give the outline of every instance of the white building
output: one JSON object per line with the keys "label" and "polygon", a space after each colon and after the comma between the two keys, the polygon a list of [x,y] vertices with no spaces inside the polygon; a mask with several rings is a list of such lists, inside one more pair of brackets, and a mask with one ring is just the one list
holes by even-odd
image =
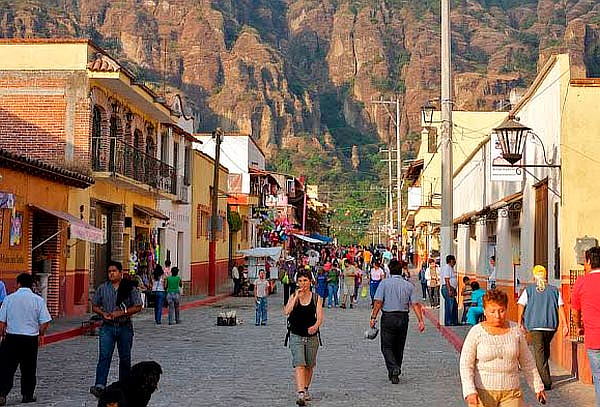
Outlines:
{"label": "white building", "polygon": [[172,162],[177,172],[177,201],[158,200],[157,209],[169,218],[158,225],[160,254],[160,264],[164,266],[166,260],[170,260],[172,267],[177,266],[180,271],[180,275],[183,281],[191,280],[190,267],[191,225],[191,156],[194,126],[194,119],[186,116],[182,106],[182,100],[177,94],[171,103],[171,108],[179,117],[176,127],[170,128],[168,132],[163,134],[161,138],[161,159],[167,162]]}

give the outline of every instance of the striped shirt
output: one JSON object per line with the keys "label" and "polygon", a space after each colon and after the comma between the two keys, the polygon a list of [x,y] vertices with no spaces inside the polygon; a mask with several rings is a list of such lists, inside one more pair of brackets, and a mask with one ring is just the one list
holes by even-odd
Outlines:
{"label": "striped shirt", "polygon": [[[109,280],[99,286],[96,291],[92,300],[93,305],[101,307],[104,312],[110,313],[120,309],[120,304],[116,304],[117,296],[117,290]],[[137,288],[133,287],[129,295],[123,303],[125,307],[129,308],[136,305],[142,305],[142,302],[140,294]],[[113,320],[107,322],[122,324],[130,321],[130,316],[126,315]]]}

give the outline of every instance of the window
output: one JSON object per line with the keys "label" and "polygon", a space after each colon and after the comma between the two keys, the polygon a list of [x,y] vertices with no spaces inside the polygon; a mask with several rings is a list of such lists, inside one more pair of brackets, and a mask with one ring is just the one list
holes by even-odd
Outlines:
{"label": "window", "polygon": [[161,161],[166,162],[168,161],[168,134],[167,132],[163,132],[161,136]]}
{"label": "window", "polygon": [[190,147],[186,147],[185,149],[184,156],[184,185],[188,186],[191,185],[191,151]]}
{"label": "window", "polygon": [[197,225],[196,236],[197,238],[208,237],[209,225],[209,216],[210,216],[208,212],[202,209],[202,207],[198,204],[197,211]]}
{"label": "window", "polygon": [[93,169],[100,169],[101,165],[101,153],[102,123],[102,113],[100,108],[95,105],[93,109],[92,126],[92,163]]}
{"label": "window", "polygon": [[437,128],[433,127],[430,127],[428,131],[428,153],[436,153],[437,151]]}

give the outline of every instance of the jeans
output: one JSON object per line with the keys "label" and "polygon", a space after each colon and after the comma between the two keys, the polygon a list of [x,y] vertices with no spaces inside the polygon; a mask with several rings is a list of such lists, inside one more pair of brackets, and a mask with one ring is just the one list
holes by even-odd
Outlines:
{"label": "jeans", "polygon": [[33,397],[36,385],[36,374],[38,347],[38,336],[32,336],[7,334],[0,346],[0,385],[0,396],[6,396],[12,388],[14,379],[14,375],[18,366],[20,367],[21,377],[21,393],[23,397]]}
{"label": "jeans", "polygon": [[381,349],[389,375],[400,375],[403,358],[403,354],[407,335],[409,317],[407,312],[384,312],[381,318]]}
{"label": "jeans", "polygon": [[434,286],[436,287],[428,287],[429,298],[431,306],[435,307],[439,306],[440,301],[439,300],[440,291],[439,286]]}
{"label": "jeans", "polygon": [[163,291],[154,291],[155,299],[154,313],[155,317],[155,321],[158,325],[159,324],[161,323],[162,315],[162,309],[164,304],[165,296],[165,292]]}
{"label": "jeans", "polygon": [[600,349],[587,349],[588,358],[590,363],[590,366],[592,373],[594,385],[596,397],[596,407],[600,407]]}
{"label": "jeans", "polygon": [[233,291],[233,295],[235,296],[239,295],[241,287],[241,279],[235,279],[234,277],[233,282],[234,286]]}
{"label": "jeans", "polygon": [[266,325],[267,321],[267,298],[265,297],[260,297],[257,299],[256,310],[256,325]]}
{"label": "jeans", "polygon": [[328,306],[331,306],[330,307],[334,305],[337,307],[339,304],[338,289],[338,285],[337,283],[333,283],[329,282],[327,288],[328,286]]}
{"label": "jeans", "polygon": [[428,290],[427,283],[425,282],[421,282],[422,293],[422,297],[424,301],[427,297]]}
{"label": "jeans", "polygon": [[96,385],[106,386],[112,358],[114,350],[116,344],[119,355],[119,380],[122,380],[128,376],[131,368],[131,351],[133,343],[133,326],[129,324],[122,325],[110,324],[104,322],[99,333],[99,357],[96,372]]}
{"label": "jeans", "polygon": [[173,324],[173,319],[175,319],[175,323],[179,323],[180,321],[179,313],[180,309],[180,293],[173,292],[171,293],[167,293],[167,300],[169,312],[168,313],[168,320],[170,325]]}
{"label": "jeans", "polygon": [[370,283],[370,295],[373,303],[374,300],[374,297],[376,293],[378,287],[381,282],[381,280],[371,280]]}
{"label": "jeans", "polygon": [[467,315],[472,303],[470,302],[464,302],[463,300],[463,311],[461,320],[461,324],[465,324],[467,321]]}
{"label": "jeans", "polygon": [[288,304],[287,303],[291,294],[295,291],[296,287],[296,285],[295,283],[292,283],[288,284],[284,284],[284,306]]}
{"label": "jeans", "polygon": [[441,288],[442,295],[445,301],[444,314],[444,325],[449,326],[458,325],[458,306],[457,302],[456,297],[450,297],[446,285]]}

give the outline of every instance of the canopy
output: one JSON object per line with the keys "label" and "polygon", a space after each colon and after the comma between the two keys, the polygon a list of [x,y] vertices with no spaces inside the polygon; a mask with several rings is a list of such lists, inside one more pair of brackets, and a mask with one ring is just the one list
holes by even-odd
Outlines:
{"label": "canopy", "polygon": [[310,235],[311,238],[320,240],[326,243],[331,243],[333,242],[333,238],[316,233],[314,233]]}
{"label": "canopy", "polygon": [[162,220],[169,220],[169,217],[158,211],[152,208],[140,205],[134,204],[134,211],[137,211],[148,217],[154,218]]}
{"label": "canopy", "polygon": [[76,217],[70,214],[56,210],[47,208],[37,205],[31,205],[32,207],[69,222],[70,226],[71,238],[76,238],[94,243],[103,244],[105,243],[104,235],[105,235],[103,230],[95,227]]}
{"label": "canopy", "polygon": [[310,243],[317,244],[324,244],[327,243],[321,240],[306,236],[298,234],[293,234],[293,236]]}
{"label": "canopy", "polygon": [[237,251],[247,257],[270,257],[276,261],[280,258],[283,247],[265,247],[263,248],[254,248],[242,250]]}

